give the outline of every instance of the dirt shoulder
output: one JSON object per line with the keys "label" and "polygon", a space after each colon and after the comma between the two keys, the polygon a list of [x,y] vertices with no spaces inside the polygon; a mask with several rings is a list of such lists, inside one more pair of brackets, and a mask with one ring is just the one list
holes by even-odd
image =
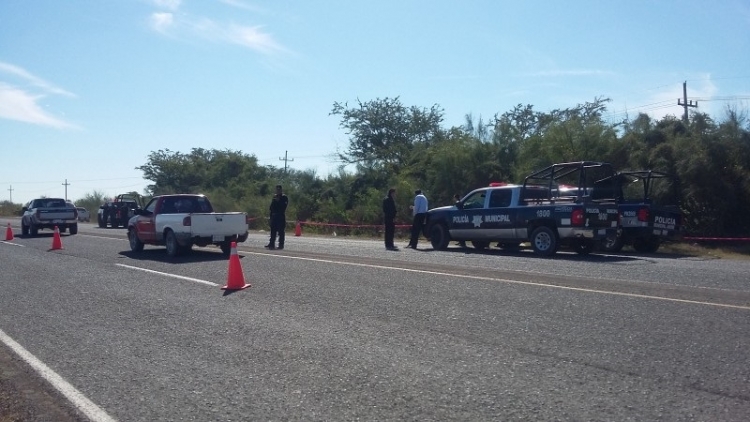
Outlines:
{"label": "dirt shoulder", "polygon": [[86,421],[87,419],[81,414],[58,392],[51,387],[49,383],[37,374],[11,350],[4,345],[0,344],[0,422],[39,422],[44,421],[71,422]]}

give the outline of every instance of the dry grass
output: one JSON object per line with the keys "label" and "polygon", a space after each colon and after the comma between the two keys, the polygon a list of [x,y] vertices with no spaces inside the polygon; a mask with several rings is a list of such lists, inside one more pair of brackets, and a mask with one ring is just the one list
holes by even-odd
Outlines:
{"label": "dry grass", "polygon": [[671,253],[679,255],[698,256],[704,256],[727,259],[750,260],[750,242],[743,242],[727,243],[729,242],[713,243],[682,242],[678,243],[671,243],[662,245],[659,252],[667,253]]}

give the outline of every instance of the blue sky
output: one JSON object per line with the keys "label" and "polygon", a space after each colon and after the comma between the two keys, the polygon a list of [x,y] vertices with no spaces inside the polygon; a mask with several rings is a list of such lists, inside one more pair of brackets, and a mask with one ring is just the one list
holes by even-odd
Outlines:
{"label": "blue sky", "polygon": [[720,119],[726,106],[748,111],[750,100],[750,3],[746,0],[579,1],[431,0],[298,0],[276,1],[232,0],[4,0],[0,2],[0,199],[21,203],[39,196],[65,196],[74,200],[94,191],[111,195],[144,188],[149,183],[135,167],[143,165],[152,151],[167,149],[188,153],[192,148],[237,150],[257,156],[261,164],[282,167],[288,150],[289,166],[300,170],[313,169],[323,178],[339,166],[331,155],[349,144],[337,116],[329,116],[333,103],[399,97],[405,106],[431,107],[436,104],[445,109],[444,127],[463,125],[467,113],[487,121],[519,104],[531,104],[538,112],[570,107],[601,97],[611,97],[610,117],[618,120],[644,111],[657,118],[670,114],[681,116],[683,109],[676,104],[686,80],[689,99],[697,99],[700,110]]}

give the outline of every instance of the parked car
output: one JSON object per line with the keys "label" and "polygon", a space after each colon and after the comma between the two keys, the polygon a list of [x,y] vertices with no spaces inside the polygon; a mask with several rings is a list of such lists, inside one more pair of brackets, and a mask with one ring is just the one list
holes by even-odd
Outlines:
{"label": "parked car", "polygon": [[85,208],[81,207],[76,207],[76,208],[78,212],[78,221],[81,222],[89,222],[90,220],[90,215],[89,211]]}

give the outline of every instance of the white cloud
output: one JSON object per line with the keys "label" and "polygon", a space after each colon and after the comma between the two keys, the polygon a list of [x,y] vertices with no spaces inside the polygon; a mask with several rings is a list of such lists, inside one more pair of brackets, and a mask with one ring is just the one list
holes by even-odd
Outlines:
{"label": "white cloud", "polygon": [[220,2],[232,7],[233,7],[254,12],[266,12],[262,8],[249,4],[246,2],[238,0],[219,0]]}
{"label": "white cloud", "polygon": [[533,73],[532,76],[550,77],[565,76],[590,76],[609,75],[613,75],[616,73],[609,71],[594,69],[572,69],[570,70],[563,70],[541,71]]}
{"label": "white cloud", "polygon": [[29,83],[50,93],[54,94],[74,97],[75,95],[63,89],[56,87],[42,79],[33,75],[22,68],[8,63],[0,62],[0,71],[23,79]]}
{"label": "white cloud", "polygon": [[264,54],[271,54],[277,52],[285,51],[286,49],[276,42],[270,34],[262,32],[259,26],[252,27],[231,25],[227,33],[229,41],[252,49]]}
{"label": "white cloud", "polygon": [[150,24],[153,29],[158,32],[166,33],[169,28],[173,26],[174,21],[174,17],[171,13],[163,12],[155,12],[150,17]]}
{"label": "white cloud", "polygon": [[0,82],[0,118],[13,120],[61,129],[69,129],[76,128],[76,126],[54,117],[47,113],[39,106],[38,101],[45,96],[39,95],[32,95],[16,87]]}
{"label": "white cloud", "polygon": [[48,113],[39,105],[39,101],[48,94],[75,97],[73,93],[58,87],[34,75],[22,68],[5,62],[0,62],[0,74],[10,75],[11,77],[20,78],[22,82],[42,92],[35,94],[11,84],[0,81],[0,118],[19,121],[62,129],[69,129],[76,128],[76,126],[55,117]]}
{"label": "white cloud", "polygon": [[176,10],[180,7],[181,1],[182,0],[153,0],[153,4],[157,7],[162,9],[171,10]]}

